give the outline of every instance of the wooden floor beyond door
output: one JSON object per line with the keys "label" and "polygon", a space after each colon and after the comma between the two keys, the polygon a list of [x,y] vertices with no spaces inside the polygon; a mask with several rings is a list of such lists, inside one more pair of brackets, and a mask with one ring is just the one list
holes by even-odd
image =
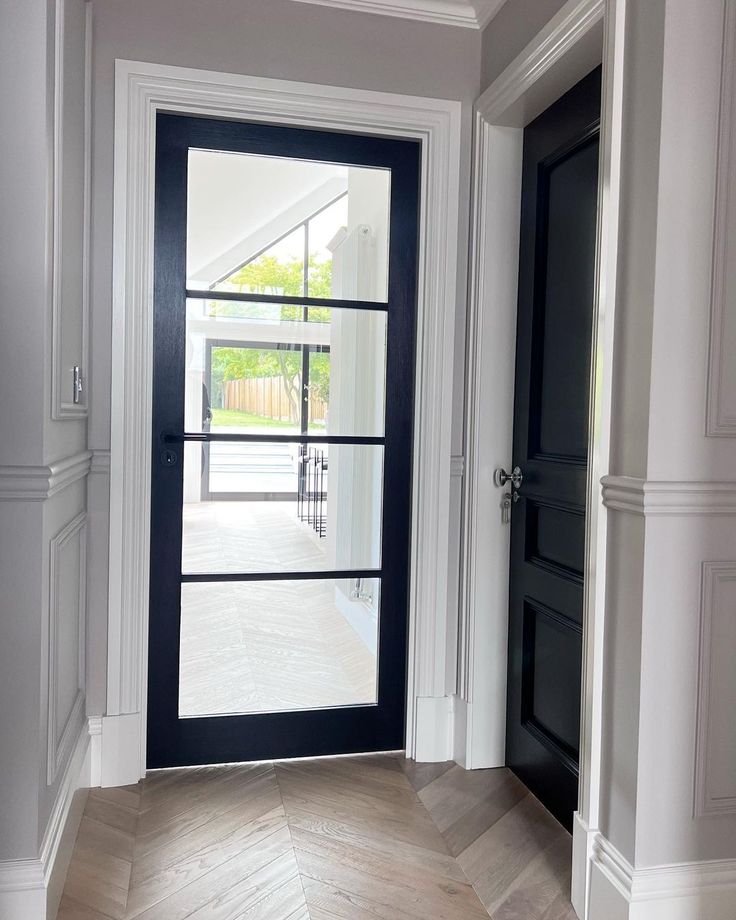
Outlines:
{"label": "wooden floor beyond door", "polygon": [[466,772],[452,763],[416,765],[395,754],[313,760],[155,771],[135,786],[90,791],[57,920],[338,920],[574,920],[568,896],[571,837],[507,769]]}

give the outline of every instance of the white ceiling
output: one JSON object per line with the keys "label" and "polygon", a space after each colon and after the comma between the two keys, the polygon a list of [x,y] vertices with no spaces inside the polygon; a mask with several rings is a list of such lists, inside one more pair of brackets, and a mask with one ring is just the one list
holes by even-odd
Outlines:
{"label": "white ceiling", "polygon": [[332,164],[207,151],[192,150],[189,155],[188,178],[188,278],[196,278],[201,271],[227,253],[232,251],[299,201],[311,202],[311,196],[331,180],[338,179],[347,180],[347,167]]}
{"label": "white ceiling", "polygon": [[507,0],[297,0],[297,2],[308,3],[362,12],[366,12],[449,25],[478,29],[483,29]]}

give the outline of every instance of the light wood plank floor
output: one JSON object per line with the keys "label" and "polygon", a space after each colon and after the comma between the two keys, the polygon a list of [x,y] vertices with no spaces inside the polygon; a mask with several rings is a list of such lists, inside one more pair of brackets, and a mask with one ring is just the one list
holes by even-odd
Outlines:
{"label": "light wood plank floor", "polygon": [[89,792],[57,920],[355,920],[575,920],[569,901],[570,836],[506,769],[467,772],[453,764],[416,765],[397,754],[156,771],[135,786]]}

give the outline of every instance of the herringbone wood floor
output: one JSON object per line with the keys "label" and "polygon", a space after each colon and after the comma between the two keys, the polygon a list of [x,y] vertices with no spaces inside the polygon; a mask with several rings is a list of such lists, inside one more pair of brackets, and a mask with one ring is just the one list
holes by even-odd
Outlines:
{"label": "herringbone wood floor", "polygon": [[395,754],[158,771],[134,786],[90,791],[57,920],[368,920],[573,920],[569,899],[570,836],[506,769],[467,772],[452,764],[416,765]]}

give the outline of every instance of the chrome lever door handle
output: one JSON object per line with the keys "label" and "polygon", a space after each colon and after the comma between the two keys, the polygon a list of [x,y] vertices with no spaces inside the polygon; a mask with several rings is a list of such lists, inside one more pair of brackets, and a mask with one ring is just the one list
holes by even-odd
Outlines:
{"label": "chrome lever door handle", "polygon": [[497,468],[494,472],[494,484],[499,487],[503,487],[510,482],[513,488],[517,490],[521,487],[523,480],[523,475],[519,466],[515,466],[510,474],[506,472],[503,468]]}

